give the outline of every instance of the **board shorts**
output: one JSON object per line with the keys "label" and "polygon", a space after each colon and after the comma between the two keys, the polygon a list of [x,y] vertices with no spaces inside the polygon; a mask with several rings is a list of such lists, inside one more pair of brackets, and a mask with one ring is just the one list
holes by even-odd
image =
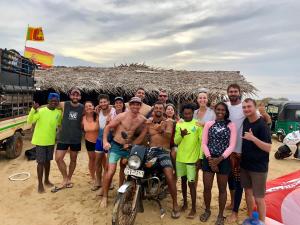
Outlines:
{"label": "board shorts", "polygon": [[146,155],[147,160],[150,160],[154,158],[157,158],[157,162],[160,168],[164,169],[165,168],[172,168],[173,170],[173,167],[170,155],[170,151],[160,147],[151,147],[147,152],[147,157]]}
{"label": "board shorts", "polygon": [[122,158],[126,158],[126,160],[129,156],[129,151],[125,150],[123,150],[123,144],[120,144],[114,141],[111,141],[111,147],[109,151],[109,164],[117,164],[117,162]]}
{"label": "board shorts", "polygon": [[187,177],[188,182],[195,182],[196,176],[196,163],[184,163],[176,161],[176,171],[177,177]]}
{"label": "board shorts", "polygon": [[[95,147],[95,152],[98,153],[107,153],[109,152],[105,150],[103,146],[103,140],[101,135],[99,138],[98,136]],[[113,138],[112,133],[113,132],[109,132],[108,138],[108,142],[111,142]]]}
{"label": "board shorts", "polygon": [[61,143],[57,143],[57,145],[56,149],[59,150],[66,150],[70,149],[72,151],[79,152],[81,149],[81,143],[75,144],[69,144]]}
{"label": "board shorts", "polygon": [[87,140],[85,140],[85,142],[86,148],[88,152],[94,152],[96,148],[95,145],[96,147],[96,143],[91,142]]}
{"label": "board shorts", "polygon": [[267,176],[267,172],[255,172],[251,171],[241,168],[241,186],[246,189],[252,189],[254,197],[259,198],[263,198],[265,197],[266,187]]}
{"label": "board shorts", "polygon": [[54,146],[55,145],[50,145],[52,146],[36,146],[36,159],[37,163],[43,163],[48,162],[52,160],[53,160]]}
{"label": "board shorts", "polygon": [[[217,174],[225,175],[229,175],[231,171],[231,166],[229,158],[225,158],[227,159],[222,160],[218,165],[219,172]],[[209,165],[209,162],[207,158],[205,156],[202,162],[202,169],[205,173],[206,172],[214,173]]]}

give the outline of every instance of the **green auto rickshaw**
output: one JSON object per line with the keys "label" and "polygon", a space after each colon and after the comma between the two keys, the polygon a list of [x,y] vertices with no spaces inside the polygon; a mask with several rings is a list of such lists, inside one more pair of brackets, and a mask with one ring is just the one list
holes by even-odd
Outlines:
{"label": "green auto rickshaw", "polygon": [[300,130],[300,102],[284,101],[270,101],[268,105],[267,106],[267,111],[271,117],[272,119],[272,124],[271,128],[272,132],[273,133],[277,135],[279,141],[283,141],[284,137],[288,134],[294,131]]}

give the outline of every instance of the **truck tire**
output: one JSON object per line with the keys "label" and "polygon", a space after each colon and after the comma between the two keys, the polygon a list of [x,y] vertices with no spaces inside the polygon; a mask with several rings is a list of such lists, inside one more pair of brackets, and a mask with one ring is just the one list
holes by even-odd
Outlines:
{"label": "truck tire", "polygon": [[9,138],[6,144],[6,157],[10,159],[14,159],[18,157],[21,153],[23,148],[23,140],[22,136],[20,132],[16,132],[13,136]]}

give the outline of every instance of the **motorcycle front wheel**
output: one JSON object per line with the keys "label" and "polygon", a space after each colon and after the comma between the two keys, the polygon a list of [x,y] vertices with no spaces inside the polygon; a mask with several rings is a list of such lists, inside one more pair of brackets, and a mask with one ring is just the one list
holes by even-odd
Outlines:
{"label": "motorcycle front wheel", "polygon": [[[112,219],[112,225],[132,225],[134,224],[137,213],[137,203],[133,201],[138,201],[135,197],[137,189],[134,185],[130,185],[126,191],[126,192],[118,194],[116,201],[114,205]],[[135,207],[132,206],[136,205],[135,206]]]}

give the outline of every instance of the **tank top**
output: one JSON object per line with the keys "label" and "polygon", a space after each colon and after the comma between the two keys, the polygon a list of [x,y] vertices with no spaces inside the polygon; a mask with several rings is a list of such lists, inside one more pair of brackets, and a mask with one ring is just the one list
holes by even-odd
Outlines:
{"label": "tank top", "polygon": [[105,128],[108,116],[109,114],[111,121],[116,115],[116,113],[115,108],[111,108],[111,109],[108,115],[105,116],[103,113],[102,109],[99,114],[99,128],[98,139],[102,140],[103,139],[103,135],[104,129]]}
{"label": "tank top", "polygon": [[85,139],[90,142],[95,143],[97,139],[99,130],[99,125],[97,119],[96,121],[92,120],[93,121],[87,121],[86,117],[84,115],[83,120],[83,127],[85,134]]}
{"label": "tank top", "polygon": [[84,108],[82,104],[80,104],[76,107],[72,106],[70,101],[66,101],[64,105],[64,110],[62,122],[62,127],[60,132],[58,141],[61,143],[68,144],[77,144],[81,143],[82,132],[81,128],[81,124]]}

